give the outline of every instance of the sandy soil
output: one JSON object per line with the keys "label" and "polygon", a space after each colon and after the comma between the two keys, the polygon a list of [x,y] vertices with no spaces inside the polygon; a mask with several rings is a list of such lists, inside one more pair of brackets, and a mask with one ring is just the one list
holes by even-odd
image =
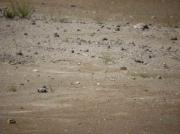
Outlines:
{"label": "sandy soil", "polygon": [[[109,17],[111,21],[106,20],[100,22],[89,17],[85,19],[78,16],[59,17],[46,15],[35,12],[30,19],[18,19],[10,20],[0,17],[0,112],[0,134],[89,134],[180,134],[180,40],[180,29],[175,21],[172,21],[173,28],[160,23],[152,24],[146,23],[147,29],[142,30],[135,22],[132,23],[127,20],[118,20],[114,21]],[[92,10],[90,5],[79,0],[77,3],[89,8],[84,10]],[[46,93],[37,92],[45,85]],[[15,124],[8,124],[9,119],[16,120]],[[63,4],[65,5],[72,3],[68,1]],[[45,10],[37,7],[37,11]],[[46,1],[45,6],[48,6]]]}

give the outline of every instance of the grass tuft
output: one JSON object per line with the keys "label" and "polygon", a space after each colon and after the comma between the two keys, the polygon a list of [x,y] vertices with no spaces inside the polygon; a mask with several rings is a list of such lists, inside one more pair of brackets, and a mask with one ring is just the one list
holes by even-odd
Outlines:
{"label": "grass tuft", "polygon": [[11,8],[7,8],[6,10],[5,8],[4,15],[5,17],[11,19],[13,19],[16,15],[15,11]]}
{"label": "grass tuft", "polygon": [[31,16],[33,9],[29,3],[28,4],[27,0],[9,0],[9,4],[10,3],[9,7],[5,10],[4,15],[6,18],[11,18],[11,19],[17,16],[21,18],[26,18]]}

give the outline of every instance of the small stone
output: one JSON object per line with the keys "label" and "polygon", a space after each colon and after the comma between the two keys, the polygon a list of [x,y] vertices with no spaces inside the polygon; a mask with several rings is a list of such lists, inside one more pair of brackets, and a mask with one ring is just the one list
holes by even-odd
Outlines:
{"label": "small stone", "polygon": [[148,25],[143,23],[141,23],[134,25],[135,30],[136,29],[145,30],[149,29],[149,26]]}
{"label": "small stone", "polygon": [[157,76],[158,79],[162,79],[162,76]]}
{"label": "small stone", "polygon": [[110,45],[106,48],[110,49],[112,47]]}
{"label": "small stone", "polygon": [[33,20],[31,24],[33,25],[36,25],[36,22],[34,21]]}
{"label": "small stone", "polygon": [[23,56],[23,53],[20,51],[16,53],[17,55],[22,56]]}
{"label": "small stone", "polygon": [[54,37],[60,37],[58,33],[54,33]]}
{"label": "small stone", "polygon": [[145,62],[141,60],[133,60],[137,63],[139,63],[143,64]]}
{"label": "small stone", "polygon": [[97,84],[96,82],[97,86],[101,86],[100,85],[99,81]]}
{"label": "small stone", "polygon": [[88,49],[86,50],[85,51],[85,52],[89,52],[89,49]]}
{"label": "small stone", "polygon": [[163,63],[163,67],[166,69],[168,69],[169,68],[167,64],[165,63]]}
{"label": "small stone", "polygon": [[29,33],[24,33],[25,36],[29,35],[27,34]]}
{"label": "small stone", "polygon": [[37,69],[33,69],[33,72],[38,72],[38,70]]}
{"label": "small stone", "polygon": [[127,70],[127,67],[121,67],[120,70]]}
{"label": "small stone", "polygon": [[34,52],[35,55],[38,55],[38,52]]}
{"label": "small stone", "polygon": [[75,7],[77,6],[75,5],[70,5],[70,7],[74,8]]}
{"label": "small stone", "polygon": [[115,30],[116,31],[120,31],[120,27],[116,27]]}
{"label": "small stone", "polygon": [[76,81],[75,84],[78,85],[81,83],[78,81]]}
{"label": "small stone", "polygon": [[136,80],[136,78],[134,77],[132,77],[132,80]]}
{"label": "small stone", "polygon": [[122,47],[121,50],[123,51],[127,50],[126,49]]}
{"label": "small stone", "polygon": [[38,93],[47,93],[48,91],[48,89],[45,85],[41,88],[39,88],[37,89]]}
{"label": "small stone", "polygon": [[24,83],[20,83],[21,87],[22,86],[26,85]]}
{"label": "small stone", "polygon": [[177,37],[173,37],[172,36],[171,40],[175,41],[179,39]]}
{"label": "small stone", "polygon": [[104,41],[105,41],[109,40],[106,38],[101,39]]}
{"label": "small stone", "polygon": [[16,120],[14,119],[9,119],[7,120],[8,124],[16,124]]}
{"label": "small stone", "polygon": [[74,53],[76,51],[72,50],[71,49],[71,53]]}

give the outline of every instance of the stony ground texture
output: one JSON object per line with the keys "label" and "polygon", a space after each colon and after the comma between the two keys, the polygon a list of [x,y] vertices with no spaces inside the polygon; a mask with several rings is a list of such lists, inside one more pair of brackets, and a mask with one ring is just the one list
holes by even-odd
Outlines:
{"label": "stony ground texture", "polygon": [[171,27],[159,24],[141,23],[132,23],[128,21],[103,21],[101,22],[89,19],[60,18],[56,19],[51,17],[38,14],[34,14],[30,19],[18,19],[10,20],[0,17],[0,120],[0,133],[3,134],[172,134],[180,134],[180,29],[177,24]]}

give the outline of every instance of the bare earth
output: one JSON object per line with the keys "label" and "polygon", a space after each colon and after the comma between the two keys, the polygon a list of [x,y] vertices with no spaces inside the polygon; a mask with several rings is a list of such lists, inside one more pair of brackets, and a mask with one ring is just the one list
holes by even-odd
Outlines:
{"label": "bare earth", "polygon": [[[180,39],[179,16],[176,9],[178,1],[174,1],[171,6],[175,9],[169,11],[172,21],[165,17],[155,21],[150,25],[144,30],[136,28],[136,23],[143,20],[152,22],[150,15],[143,18],[136,14],[136,18],[132,24],[126,13],[126,19],[122,20],[113,17],[107,13],[103,18],[96,15],[89,14],[85,19],[81,11],[98,11],[91,5],[96,0],[89,4],[79,0],[77,1],[77,5],[84,8],[69,6],[73,2],[60,0],[59,4],[64,6],[63,11],[71,10],[67,14],[59,15],[53,13],[52,15],[44,14],[48,7],[52,12],[53,3],[58,2],[54,0],[49,3],[38,1],[43,8],[36,8],[36,11],[30,19],[19,19],[9,20],[0,16],[0,119],[0,134],[180,134]],[[47,86],[47,93],[39,93],[38,89],[44,86]],[[115,14],[115,12],[121,10],[115,6],[114,10],[108,9],[110,14]],[[14,119],[17,124],[9,124],[7,119]],[[104,11],[106,6],[101,6],[104,8],[99,8],[99,14]],[[6,5],[6,2],[2,0],[2,6]],[[68,14],[73,11],[73,16]],[[129,9],[129,14],[133,13]],[[100,0],[98,5],[103,1]],[[130,4],[133,1],[129,0]],[[107,5],[106,0],[104,5]]]}

